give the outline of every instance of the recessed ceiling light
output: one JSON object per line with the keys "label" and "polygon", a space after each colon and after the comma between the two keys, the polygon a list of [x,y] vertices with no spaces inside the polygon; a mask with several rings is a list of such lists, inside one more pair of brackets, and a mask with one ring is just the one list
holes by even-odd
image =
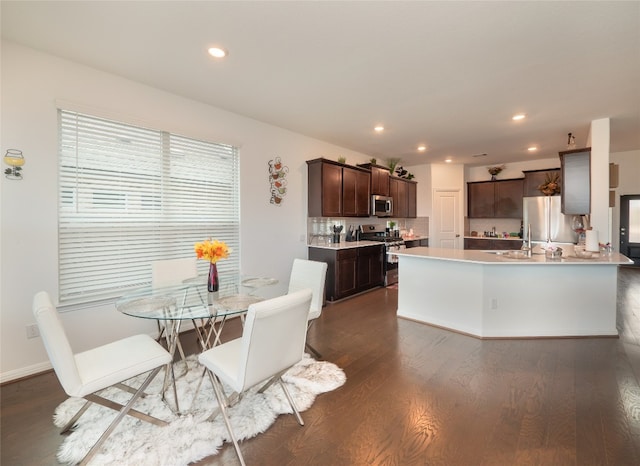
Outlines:
{"label": "recessed ceiling light", "polygon": [[208,52],[212,57],[217,58],[223,58],[227,56],[229,52],[225,49],[220,47],[212,47],[208,49]]}
{"label": "recessed ceiling light", "polygon": [[380,125],[378,125],[374,127],[374,131],[379,132],[385,131],[384,130],[384,126]]}
{"label": "recessed ceiling light", "polygon": [[529,146],[527,150],[531,152],[537,151],[539,149],[535,146],[531,146],[530,148]]}
{"label": "recessed ceiling light", "polygon": [[512,117],[512,120],[517,121],[525,119],[526,115],[524,114],[517,114]]}
{"label": "recessed ceiling light", "polygon": [[422,152],[426,151],[427,147],[425,145],[421,145],[417,147],[417,150],[421,152]]}
{"label": "recessed ceiling light", "polygon": [[452,161],[452,159],[448,158],[449,159],[445,159],[446,164],[447,163],[451,163]]}

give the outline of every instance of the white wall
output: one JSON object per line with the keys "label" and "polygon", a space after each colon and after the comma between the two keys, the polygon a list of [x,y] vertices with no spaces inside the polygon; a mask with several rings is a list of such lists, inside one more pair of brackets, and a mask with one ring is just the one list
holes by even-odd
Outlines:
{"label": "white wall", "polygon": [[413,173],[418,184],[416,192],[417,200],[417,217],[431,217],[431,211],[432,196],[431,187],[431,164],[425,164],[408,167],[404,167],[411,173]]}
{"label": "white wall", "polygon": [[609,176],[610,120],[608,118],[591,121],[589,139],[587,147],[591,147],[590,162],[591,179],[590,222],[592,229],[597,231],[599,242],[604,243],[611,242],[611,235],[612,231],[610,218],[609,197]]}
{"label": "white wall", "polygon": [[615,192],[615,207],[611,208],[612,214],[612,244],[615,250],[619,251],[620,204],[620,195],[640,195],[640,150],[635,150],[610,154],[610,162],[619,165],[619,182],[618,187],[613,189]]}
{"label": "white wall", "polygon": [[[306,234],[307,201],[306,160],[321,157],[336,160],[340,154],[354,164],[368,161],[370,156],[357,153],[275,127],[21,46],[3,41],[1,79],[2,153],[9,148],[21,149],[25,155],[24,181],[12,181],[1,177],[0,236],[0,381],[10,380],[49,368],[48,360],[40,338],[27,339],[25,326],[34,322],[31,311],[32,298],[37,291],[46,290],[57,300],[57,123],[56,102],[65,101],[89,112],[209,141],[233,144],[240,147],[242,273],[277,277],[281,282],[271,290],[271,294],[284,293],[293,257],[307,257]],[[62,317],[74,350],[79,351],[133,333],[155,331],[155,323],[120,315],[111,304],[88,310],[65,312]],[[289,169],[287,194],[281,206],[270,205],[267,163],[277,155]]]}

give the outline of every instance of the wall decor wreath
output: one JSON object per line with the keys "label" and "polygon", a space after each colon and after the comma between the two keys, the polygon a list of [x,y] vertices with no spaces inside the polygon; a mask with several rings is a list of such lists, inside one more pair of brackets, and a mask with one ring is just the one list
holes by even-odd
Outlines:
{"label": "wall decor wreath", "polygon": [[286,177],[289,170],[288,167],[282,164],[280,157],[276,157],[268,162],[269,170],[270,194],[270,203],[280,206],[287,191],[287,182]]}

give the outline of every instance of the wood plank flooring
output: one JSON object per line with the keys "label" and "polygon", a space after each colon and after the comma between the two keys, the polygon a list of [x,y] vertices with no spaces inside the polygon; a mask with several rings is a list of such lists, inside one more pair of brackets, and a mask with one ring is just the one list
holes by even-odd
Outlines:
{"label": "wood plank flooring", "polygon": [[[240,444],[248,465],[485,465],[600,465],[631,466],[640,464],[640,268],[622,268],[619,275],[618,324],[621,338],[596,338],[483,340],[396,318],[397,290],[382,289],[325,307],[321,318],[310,330],[309,341],[328,359],[346,370],[347,383],[336,391],[321,395],[304,415],[305,427],[300,427],[293,416],[281,416],[268,431]],[[50,372],[1,387],[1,465],[56,465],[55,454],[61,438],[51,421],[53,409],[66,398],[54,374]],[[198,465],[238,465],[233,448],[226,444],[218,455],[199,461]],[[239,334],[241,326],[234,324],[225,329],[227,339]],[[186,333],[181,340],[192,351],[196,349],[193,336]]]}

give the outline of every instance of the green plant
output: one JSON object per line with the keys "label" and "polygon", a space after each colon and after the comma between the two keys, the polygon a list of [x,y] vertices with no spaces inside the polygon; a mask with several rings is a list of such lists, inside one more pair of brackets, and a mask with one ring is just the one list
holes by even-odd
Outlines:
{"label": "green plant", "polygon": [[377,163],[377,159],[375,158],[371,158],[370,161],[370,163],[375,165]]}
{"label": "green plant", "polygon": [[343,163],[343,165],[346,161],[346,157],[341,156],[337,158],[339,163]]}
{"label": "green plant", "polygon": [[390,158],[392,159],[388,159],[387,162],[389,169],[390,173],[393,175],[395,171],[396,166],[397,166],[401,159],[399,158]]}

